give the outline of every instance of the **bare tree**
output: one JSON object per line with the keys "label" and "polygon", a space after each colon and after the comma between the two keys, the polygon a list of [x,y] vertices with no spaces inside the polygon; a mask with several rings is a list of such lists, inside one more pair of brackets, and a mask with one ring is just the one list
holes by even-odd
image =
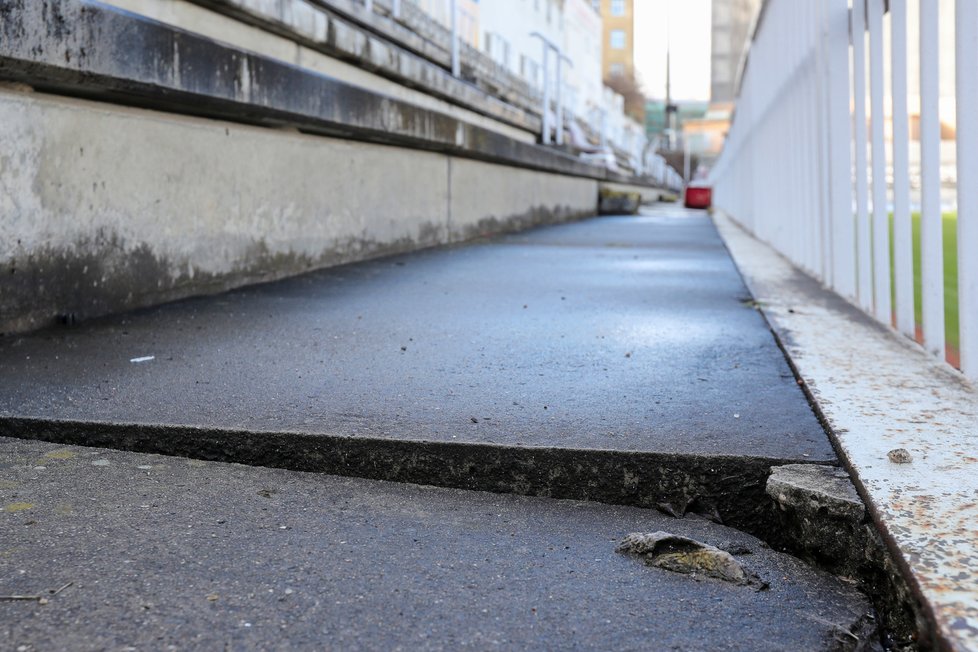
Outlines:
{"label": "bare tree", "polygon": [[624,97],[624,112],[644,126],[646,98],[642,89],[641,82],[636,73],[635,75],[610,75],[604,79],[604,84]]}

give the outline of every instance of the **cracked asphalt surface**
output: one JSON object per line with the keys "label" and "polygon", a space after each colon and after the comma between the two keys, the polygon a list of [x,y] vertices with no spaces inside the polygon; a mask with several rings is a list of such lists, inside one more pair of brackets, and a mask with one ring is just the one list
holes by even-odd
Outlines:
{"label": "cracked asphalt surface", "polygon": [[[865,623],[870,604],[850,585],[766,547],[755,538],[699,518],[673,519],[652,510],[464,491],[0,438],[0,595],[38,595],[48,601],[0,601],[0,639],[5,649],[266,649],[315,648],[361,650],[517,649],[798,650],[846,649]],[[739,560],[771,585],[763,591],[646,566],[640,560],[614,552],[616,545],[628,532],[666,530],[735,551]]]}

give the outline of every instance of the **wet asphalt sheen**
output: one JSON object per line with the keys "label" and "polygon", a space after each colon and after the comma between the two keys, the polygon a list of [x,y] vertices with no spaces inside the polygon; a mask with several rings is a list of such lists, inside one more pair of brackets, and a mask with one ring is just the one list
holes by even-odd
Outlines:
{"label": "wet asphalt sheen", "polygon": [[[762,492],[770,465],[782,461],[835,461],[831,448],[707,216],[674,208],[657,208],[640,217],[599,218],[468,244],[329,269],[282,281],[26,335],[0,337],[0,434],[53,439],[75,446],[0,437],[0,595],[37,598],[0,601],[0,647],[13,650],[80,649],[595,650],[846,650],[873,633],[869,602],[850,585],[776,552],[751,536],[692,514],[709,512],[741,527],[756,526],[767,514]],[[614,551],[627,533],[666,530],[729,549],[766,586],[739,586],[655,568]],[[308,473],[301,469],[498,491],[485,493]],[[594,501],[658,506],[687,517]],[[164,456],[92,447],[96,444],[171,454]],[[503,494],[585,497],[591,502]],[[249,462],[248,466],[174,456]]]}
{"label": "wet asphalt sheen", "polygon": [[0,337],[0,419],[21,418],[216,428],[232,431],[546,449],[639,452],[687,456],[728,456],[791,461],[835,461],[834,453],[707,215],[667,206],[639,216],[597,218],[484,241],[328,269],[286,280],[25,335]]}

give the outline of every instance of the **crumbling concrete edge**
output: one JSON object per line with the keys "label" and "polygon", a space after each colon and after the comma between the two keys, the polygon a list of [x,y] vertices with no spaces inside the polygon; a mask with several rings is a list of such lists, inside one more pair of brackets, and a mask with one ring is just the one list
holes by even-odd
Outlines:
{"label": "crumbling concrete edge", "polygon": [[857,582],[861,591],[870,598],[879,617],[881,635],[886,649],[907,650],[916,649],[918,622],[909,588],[894,565],[893,560],[845,469],[835,466],[812,464],[794,464],[773,468],[767,483],[767,493],[772,500],[778,526],[768,542],[811,564],[838,576]]}
{"label": "crumbling concrete edge", "polygon": [[177,424],[119,423],[0,416],[0,436],[121,450],[415,484],[652,508],[677,518],[694,513],[761,538],[775,526],[765,488],[771,467],[791,463],[781,459],[730,455],[698,455],[593,449],[572,449],[398,439],[351,437],[336,433],[312,434],[287,431],[238,430]]}
{"label": "crumbling concrete edge", "polygon": [[[712,214],[721,237],[826,431],[867,509],[871,521],[884,546],[884,570],[890,573],[887,600],[904,600],[905,608],[914,614],[916,630],[914,646],[923,649],[978,650],[978,576],[969,564],[978,542],[974,529],[978,478],[974,462],[961,461],[962,444],[947,446],[947,439],[976,432],[975,390],[956,372],[928,356],[918,345],[873,320],[793,265],[770,246],[758,240],[719,209]],[[920,458],[916,464],[896,464],[886,453],[898,448],[911,448]],[[942,412],[943,422],[933,418]]]}

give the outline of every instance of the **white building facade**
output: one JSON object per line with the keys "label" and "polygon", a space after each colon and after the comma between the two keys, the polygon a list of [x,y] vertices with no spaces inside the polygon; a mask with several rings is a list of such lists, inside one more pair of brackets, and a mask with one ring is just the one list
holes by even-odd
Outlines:
{"label": "white building facade", "polygon": [[572,114],[580,119],[593,123],[594,115],[603,107],[602,58],[602,23],[600,15],[589,0],[564,0],[564,26],[562,46],[568,57],[572,62],[572,67],[565,71],[565,106]]}

